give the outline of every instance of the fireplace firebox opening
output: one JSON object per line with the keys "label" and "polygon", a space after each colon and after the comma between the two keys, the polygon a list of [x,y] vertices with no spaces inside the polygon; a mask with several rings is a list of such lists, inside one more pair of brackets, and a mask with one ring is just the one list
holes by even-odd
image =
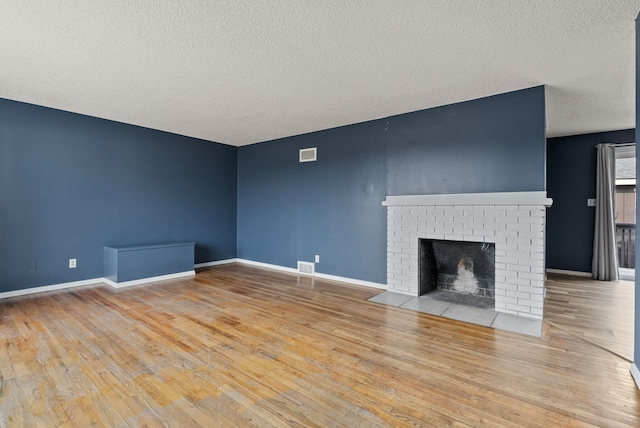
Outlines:
{"label": "fireplace firebox opening", "polygon": [[495,305],[495,243],[424,239],[419,239],[419,295],[426,295],[430,298],[461,304],[493,309]]}

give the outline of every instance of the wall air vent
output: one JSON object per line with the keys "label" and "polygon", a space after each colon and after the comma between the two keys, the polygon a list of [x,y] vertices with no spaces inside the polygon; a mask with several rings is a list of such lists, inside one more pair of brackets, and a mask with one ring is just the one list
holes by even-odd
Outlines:
{"label": "wall air vent", "polygon": [[315,146],[314,148],[310,148],[302,149],[299,150],[299,162],[312,162],[317,160],[317,149]]}
{"label": "wall air vent", "polygon": [[315,273],[315,264],[310,262],[297,261],[298,273],[309,275],[314,275]]}

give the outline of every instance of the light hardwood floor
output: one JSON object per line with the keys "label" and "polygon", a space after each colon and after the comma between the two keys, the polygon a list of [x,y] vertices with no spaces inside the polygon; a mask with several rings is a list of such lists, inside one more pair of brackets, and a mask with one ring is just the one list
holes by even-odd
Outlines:
{"label": "light hardwood floor", "polygon": [[366,301],[380,291],[233,264],[200,271],[194,279],[169,281],[117,290],[103,285],[8,299],[0,301],[0,426],[87,426],[92,424],[118,426],[359,426],[640,426],[640,395],[629,373],[629,363],[547,324],[542,338],[534,338]]}
{"label": "light hardwood floor", "polygon": [[546,281],[547,293],[545,300],[544,319],[555,326],[571,333],[598,346],[602,347],[628,360],[633,362],[634,326],[634,281],[597,281],[587,278],[553,274],[549,274]]}

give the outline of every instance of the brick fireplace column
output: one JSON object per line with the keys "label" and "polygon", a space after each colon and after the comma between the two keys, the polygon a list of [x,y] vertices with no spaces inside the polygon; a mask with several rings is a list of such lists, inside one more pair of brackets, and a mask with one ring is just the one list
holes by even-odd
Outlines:
{"label": "brick fireplace column", "polygon": [[544,233],[546,210],[552,204],[552,200],[546,197],[546,192],[508,192],[502,193],[486,193],[443,195],[420,195],[388,196],[382,204],[387,207],[387,290],[414,296],[418,296],[418,250],[419,239],[431,239],[495,243],[495,310],[533,319],[542,319],[544,292]]}

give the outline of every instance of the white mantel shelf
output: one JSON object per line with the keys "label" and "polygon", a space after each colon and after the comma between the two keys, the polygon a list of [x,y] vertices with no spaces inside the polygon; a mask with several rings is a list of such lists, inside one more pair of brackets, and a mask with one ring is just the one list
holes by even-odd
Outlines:
{"label": "white mantel shelf", "polygon": [[443,206],[450,205],[454,206],[497,205],[520,205],[541,206],[550,207],[554,201],[547,197],[546,191],[533,191],[531,192],[505,192],[483,193],[451,194],[419,195],[411,195],[387,196],[385,201],[381,202],[383,206],[402,206],[406,205],[417,206]]}

